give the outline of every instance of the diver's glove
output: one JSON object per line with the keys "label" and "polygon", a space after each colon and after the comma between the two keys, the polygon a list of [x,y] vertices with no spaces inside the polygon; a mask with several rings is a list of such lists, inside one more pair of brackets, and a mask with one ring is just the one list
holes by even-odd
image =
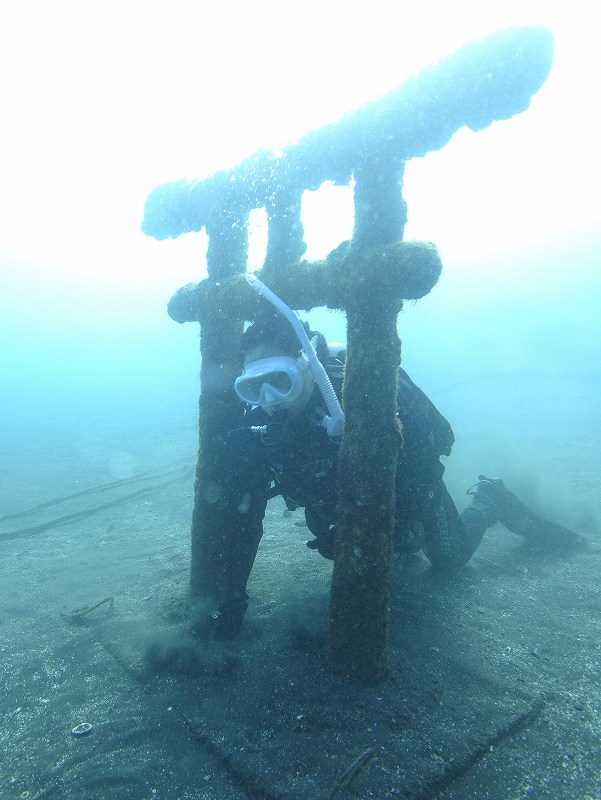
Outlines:
{"label": "diver's glove", "polygon": [[329,560],[334,560],[335,545],[336,529],[334,525],[327,530],[321,533],[313,540],[307,542],[306,546],[310,549],[318,551],[320,555]]}

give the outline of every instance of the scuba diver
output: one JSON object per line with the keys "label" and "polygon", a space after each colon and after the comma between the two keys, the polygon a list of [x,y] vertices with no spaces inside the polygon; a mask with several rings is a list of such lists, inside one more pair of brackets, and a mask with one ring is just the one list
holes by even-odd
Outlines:
{"label": "scuba diver", "polygon": [[[281,495],[290,511],[303,507],[307,527],[315,538],[306,545],[328,559],[334,559],[337,490],[336,467],[344,416],[340,404],[345,352],[343,344],[329,345],[322,334],[309,329],[285,303],[252,275],[248,282],[276,308],[268,307],[242,335],[243,373],[235,380],[234,391],[245,406],[244,425],[228,432],[215,471],[220,490],[218,500],[224,546],[219,567],[225,580],[217,608],[210,615],[211,634],[218,639],[232,639],[239,633],[248,603],[246,586],[263,532],[263,520],[268,499]],[[554,545],[570,546],[582,537],[534,513],[504,487],[503,480],[480,475],[477,483],[467,491],[472,498],[469,507],[459,513],[443,481],[444,467],[439,457],[449,455],[455,439],[450,424],[401,367],[398,371],[397,415],[402,426],[403,444],[397,456],[394,552],[410,554],[422,550],[435,570],[452,571],[464,565],[471,558],[487,529],[498,522],[520,536]],[[206,635],[206,626],[199,624],[193,632]]]}

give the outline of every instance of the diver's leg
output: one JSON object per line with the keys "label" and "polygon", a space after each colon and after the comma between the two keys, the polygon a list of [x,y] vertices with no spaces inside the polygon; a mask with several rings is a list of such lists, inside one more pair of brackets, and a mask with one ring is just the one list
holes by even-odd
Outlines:
{"label": "diver's leg", "polygon": [[460,515],[445,485],[441,482],[438,491],[432,493],[428,507],[421,516],[424,532],[424,552],[434,568],[446,571],[457,569],[467,563],[481,542],[484,533],[489,524],[486,517],[473,508],[468,508]]}

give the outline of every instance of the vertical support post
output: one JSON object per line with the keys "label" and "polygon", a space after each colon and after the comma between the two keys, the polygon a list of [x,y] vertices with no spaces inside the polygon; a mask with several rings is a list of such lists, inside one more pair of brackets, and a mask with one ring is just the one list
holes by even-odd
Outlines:
{"label": "vertical support post", "polygon": [[375,156],[355,171],[354,210],[354,225],[352,243],[353,249],[358,250],[389,244],[402,240],[407,218],[407,206],[402,194],[405,163]]}
{"label": "vertical support post", "polygon": [[[376,682],[384,677],[387,669],[389,585],[394,519],[396,462],[402,439],[396,412],[397,370],[400,360],[400,345],[396,325],[402,301],[392,300],[384,287],[371,285],[367,274],[364,284],[347,306],[347,354],[343,392],[345,415],[345,429],[339,458],[338,475],[337,540],[331,591],[328,654],[333,670],[364,683]],[[381,161],[365,167],[356,173],[354,234],[351,246],[356,249],[389,243],[401,239],[405,222],[405,206],[401,193],[404,164],[387,165]]]}
{"label": "vertical support post", "polygon": [[266,257],[263,267],[263,274],[300,260],[306,251],[306,245],[304,241],[304,230],[301,218],[301,208],[302,198],[298,190],[282,188],[268,199],[266,206],[269,228]]}
{"label": "vertical support post", "polygon": [[[220,464],[225,432],[237,426],[243,412],[233,390],[233,384],[240,368],[237,357],[243,325],[241,321],[212,319],[203,324],[201,332],[201,361],[199,411],[199,447],[194,490],[194,504],[191,535],[191,590],[193,595],[220,600],[228,585],[227,576],[230,532],[220,517],[220,489],[215,472],[216,465]],[[224,211],[207,226],[209,241],[207,259],[209,279],[218,282],[246,270],[248,243],[246,218],[242,215]]]}

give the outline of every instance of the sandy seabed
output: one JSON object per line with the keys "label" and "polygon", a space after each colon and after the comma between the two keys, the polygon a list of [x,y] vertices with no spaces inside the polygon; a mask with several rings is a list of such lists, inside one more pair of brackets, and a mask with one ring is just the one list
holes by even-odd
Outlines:
{"label": "sandy seabed", "polygon": [[[464,492],[480,472],[502,474],[510,488],[544,513],[589,537],[588,549],[562,553],[530,548],[498,524],[490,532],[469,565],[451,579],[434,578],[421,555],[396,560],[392,577],[389,678],[376,687],[361,687],[329,674],[324,656],[330,564],[303,546],[309,537],[300,512],[287,516],[279,498],[269,505],[264,538],[250,584],[252,602],[240,640],[224,644],[192,642],[188,634],[189,533],[196,440],[194,421],[174,430],[166,424],[146,429],[116,425],[44,426],[8,432],[0,484],[2,491],[1,553],[2,701],[0,798],[183,800],[398,798],[488,798],[601,798],[599,512],[601,505],[601,427],[598,384],[584,379],[563,393],[552,379],[544,385],[523,380],[511,386],[511,404],[495,384],[470,387],[471,396],[487,397],[487,406],[465,415],[467,399],[456,386],[437,402],[454,424],[458,442],[447,467],[448,485],[460,508],[468,502]],[[354,761],[371,750],[362,769],[352,772]],[[84,722],[92,726],[87,735],[72,734]]]}

